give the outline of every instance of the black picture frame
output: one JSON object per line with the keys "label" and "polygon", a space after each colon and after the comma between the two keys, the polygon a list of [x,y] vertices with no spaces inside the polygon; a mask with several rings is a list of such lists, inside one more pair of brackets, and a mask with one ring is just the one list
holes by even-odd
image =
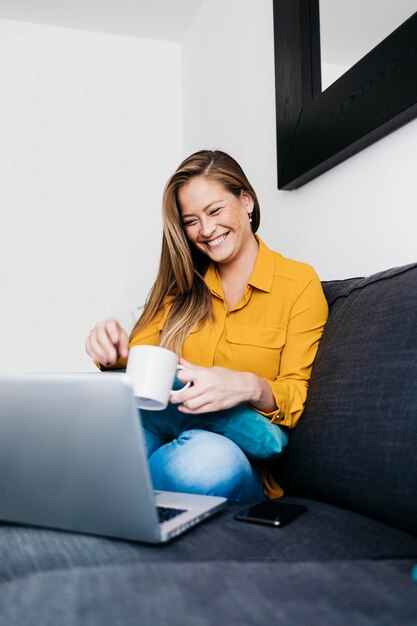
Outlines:
{"label": "black picture frame", "polygon": [[279,189],[294,189],[304,184],[373,143],[417,116],[417,12],[407,20],[322,93],[321,86],[321,70],[319,0],[273,0],[275,59],[276,121]]}

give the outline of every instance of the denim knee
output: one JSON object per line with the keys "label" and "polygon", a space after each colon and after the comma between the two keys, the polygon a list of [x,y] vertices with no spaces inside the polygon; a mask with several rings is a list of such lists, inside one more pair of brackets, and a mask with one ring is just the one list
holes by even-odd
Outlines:
{"label": "denim knee", "polygon": [[223,436],[203,430],[196,429],[183,432],[179,437],[157,449],[150,457],[149,463],[154,489],[224,496],[236,502],[250,502],[263,499],[262,483],[258,474],[254,469],[245,455],[235,443]]}

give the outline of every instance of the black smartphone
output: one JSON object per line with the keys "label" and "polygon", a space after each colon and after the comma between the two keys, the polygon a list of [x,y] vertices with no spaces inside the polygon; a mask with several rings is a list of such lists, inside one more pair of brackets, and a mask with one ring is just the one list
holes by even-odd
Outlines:
{"label": "black smartphone", "polygon": [[239,511],[233,518],[237,520],[279,527],[284,526],[303,513],[307,511],[307,506],[281,502],[271,500],[257,504],[245,510]]}

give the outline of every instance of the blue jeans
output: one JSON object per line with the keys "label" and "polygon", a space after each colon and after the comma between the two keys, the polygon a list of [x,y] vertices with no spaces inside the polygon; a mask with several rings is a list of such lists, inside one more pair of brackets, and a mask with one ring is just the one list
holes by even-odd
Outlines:
{"label": "blue jeans", "polygon": [[261,479],[258,473],[253,467],[247,457],[235,443],[222,435],[199,429],[187,430],[181,433],[179,437],[166,441],[143,427],[150,470],[154,489],[161,490],[222,496],[235,503],[250,503],[266,500]]}

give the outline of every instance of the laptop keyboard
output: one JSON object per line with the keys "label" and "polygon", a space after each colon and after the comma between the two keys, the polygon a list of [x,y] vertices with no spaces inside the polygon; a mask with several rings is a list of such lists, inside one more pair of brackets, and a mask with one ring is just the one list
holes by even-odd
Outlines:
{"label": "laptop keyboard", "polygon": [[186,511],[186,509],[180,509],[156,506],[160,523],[163,523],[169,520]]}

